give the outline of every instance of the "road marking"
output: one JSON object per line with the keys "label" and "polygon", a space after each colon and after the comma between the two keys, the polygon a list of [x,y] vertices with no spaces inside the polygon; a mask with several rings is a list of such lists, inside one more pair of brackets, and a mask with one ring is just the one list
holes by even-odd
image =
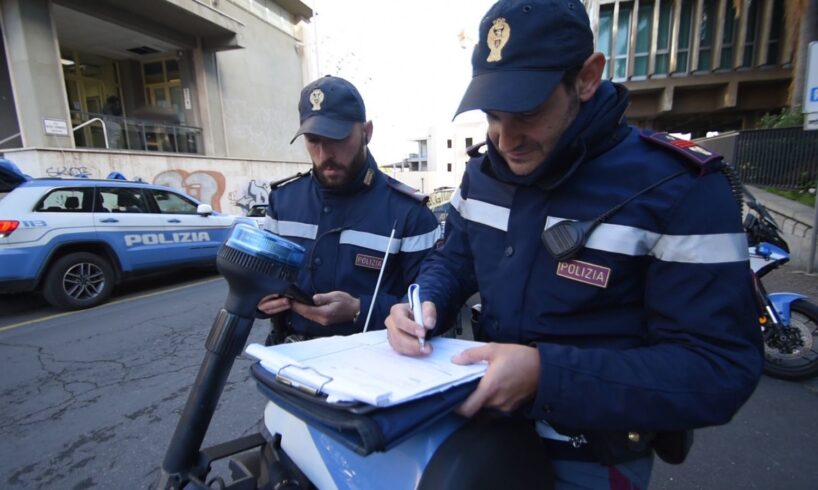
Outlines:
{"label": "road marking", "polygon": [[0,332],[4,332],[28,325],[63,317],[70,315],[102,308],[140,299],[146,298],[179,290],[194,286],[206,284],[214,282],[218,280],[223,280],[222,276],[207,280],[184,285],[173,288],[150,292],[142,295],[125,298],[118,300],[105,303],[92,308],[55,314],[45,317],[26,321],[10,325],[4,327],[0,327]]}

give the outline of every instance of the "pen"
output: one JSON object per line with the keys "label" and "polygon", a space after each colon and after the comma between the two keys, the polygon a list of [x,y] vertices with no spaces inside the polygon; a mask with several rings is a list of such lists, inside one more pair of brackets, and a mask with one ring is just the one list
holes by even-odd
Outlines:
{"label": "pen", "polygon": [[[419,295],[419,284],[411,284],[408,289],[408,294],[409,304],[413,314],[416,323],[423,327],[422,312],[422,307]],[[425,335],[423,336],[418,336],[418,342],[422,351],[425,346]]]}

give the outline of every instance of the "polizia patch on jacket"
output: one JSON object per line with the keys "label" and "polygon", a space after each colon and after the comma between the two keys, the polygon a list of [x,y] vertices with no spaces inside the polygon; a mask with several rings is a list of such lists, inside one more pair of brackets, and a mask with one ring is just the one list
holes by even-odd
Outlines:
{"label": "polizia patch on jacket", "polygon": [[570,260],[565,262],[559,262],[557,266],[557,270],[556,274],[561,277],[602,288],[606,288],[609,280],[611,269],[609,268],[589,263],[575,260]]}
{"label": "polizia patch on jacket", "polygon": [[355,265],[361,267],[373,269],[380,270],[383,262],[383,258],[379,257],[370,256],[362,254],[357,254],[355,258]]}

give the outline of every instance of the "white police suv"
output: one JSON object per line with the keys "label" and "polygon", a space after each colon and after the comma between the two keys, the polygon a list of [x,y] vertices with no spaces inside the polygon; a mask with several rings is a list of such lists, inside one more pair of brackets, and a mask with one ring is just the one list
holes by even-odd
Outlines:
{"label": "white police suv", "polygon": [[218,249],[236,222],[247,220],[214,212],[211,207],[171,188],[144,183],[121,180],[68,179],[51,178],[33,179],[23,175],[11,162],[0,159],[0,292],[22,292],[40,290],[47,301],[58,308],[79,309],[94,306],[107,300],[116,282],[136,274],[182,266],[214,264]]}

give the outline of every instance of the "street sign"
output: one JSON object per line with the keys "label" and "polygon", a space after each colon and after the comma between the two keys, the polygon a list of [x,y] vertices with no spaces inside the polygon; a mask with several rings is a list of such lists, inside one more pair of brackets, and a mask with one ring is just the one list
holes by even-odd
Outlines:
{"label": "street sign", "polygon": [[806,76],[805,85],[804,102],[802,112],[807,113],[818,113],[818,41],[814,41],[809,44],[807,64],[805,71]]}
{"label": "street sign", "polygon": [[49,135],[68,136],[68,126],[66,121],[61,119],[43,119],[45,134]]}

